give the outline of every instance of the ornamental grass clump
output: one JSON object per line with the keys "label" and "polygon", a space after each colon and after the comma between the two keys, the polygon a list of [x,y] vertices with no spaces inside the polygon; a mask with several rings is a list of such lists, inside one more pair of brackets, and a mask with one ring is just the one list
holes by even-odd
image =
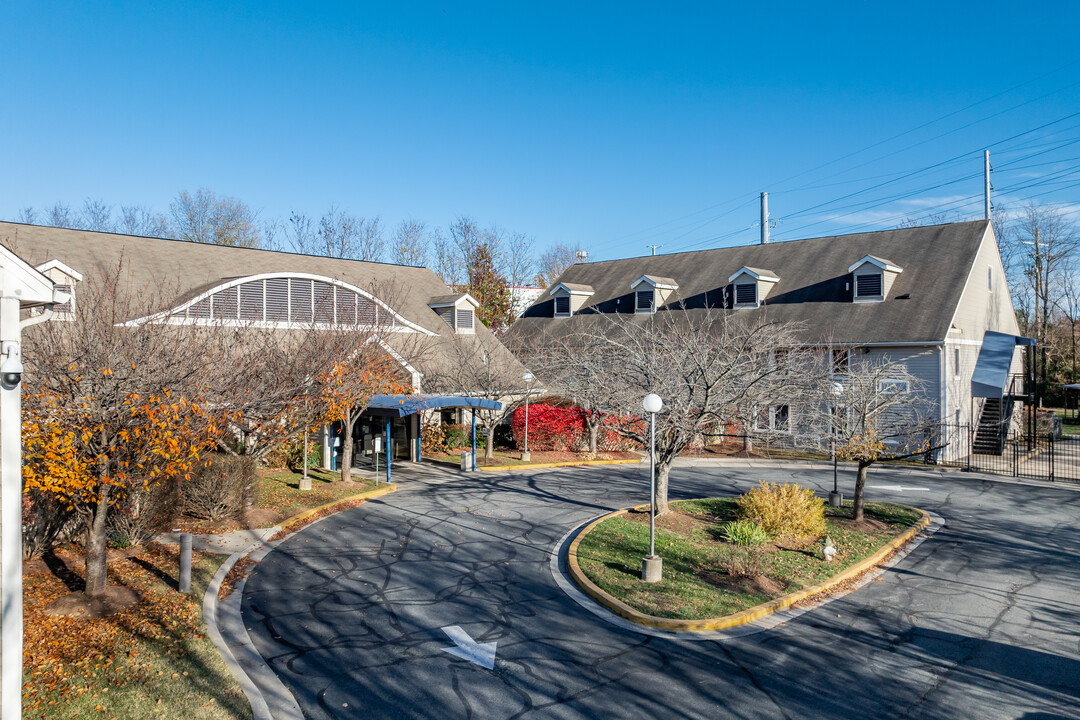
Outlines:
{"label": "ornamental grass clump", "polygon": [[741,547],[759,547],[768,542],[769,536],[763,528],[755,522],[747,520],[736,520],[724,524],[723,529],[724,535],[728,542]]}
{"label": "ornamental grass clump", "polygon": [[738,514],[741,519],[756,523],[772,538],[802,539],[823,535],[826,530],[823,500],[814,496],[813,491],[793,483],[773,483],[761,482],[759,486],[737,498]]}

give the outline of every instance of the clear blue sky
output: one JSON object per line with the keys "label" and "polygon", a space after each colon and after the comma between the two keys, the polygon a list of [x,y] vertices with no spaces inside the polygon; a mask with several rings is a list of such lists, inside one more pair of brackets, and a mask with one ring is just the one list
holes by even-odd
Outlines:
{"label": "clear blue sky", "polygon": [[[975,218],[982,205],[964,199],[981,193],[981,148],[994,144],[995,185],[1011,205],[1032,197],[1073,211],[1080,203],[1080,114],[1080,84],[1080,59],[1073,36],[1080,23],[1080,2],[900,2],[866,1],[672,4],[642,3],[490,3],[60,2],[8,0],[0,56],[0,218],[60,200],[78,208],[87,197],[164,209],[179,190],[204,187],[245,200],[265,218],[286,217],[292,209],[318,215],[332,202],[357,215],[380,216],[388,227],[409,216],[442,226],[459,214],[535,236],[538,249],[557,242],[580,243],[601,259],[644,254],[648,243],[663,245],[661,252],[754,241],[758,192],[768,190],[778,238],[787,239],[886,226],[902,215],[956,207]],[[906,179],[904,173],[946,163]]]}

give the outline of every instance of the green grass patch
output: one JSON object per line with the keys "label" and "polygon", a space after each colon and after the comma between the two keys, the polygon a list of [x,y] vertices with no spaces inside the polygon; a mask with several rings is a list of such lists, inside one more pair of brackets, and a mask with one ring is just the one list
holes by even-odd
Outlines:
{"label": "green grass patch", "polygon": [[672,514],[659,519],[656,537],[656,551],[663,559],[663,581],[645,584],[641,578],[641,558],[648,552],[649,524],[639,519],[611,518],[599,524],[583,539],[578,548],[579,563],[586,576],[606,592],[643,613],[665,618],[704,619],[732,614],[777,597],[822,582],[872,554],[922,517],[914,508],[884,503],[867,503],[865,510],[867,522],[856,528],[849,518],[850,503],[843,510],[826,506],[827,533],[839,551],[831,564],[823,559],[820,538],[799,547],[766,546],[761,557],[763,572],[756,578],[733,578],[722,570],[725,554],[731,553],[733,546],[724,540],[723,524],[737,518],[735,498],[720,498],[672,503]]}
{"label": "green grass patch", "polygon": [[273,510],[279,515],[279,520],[287,518],[309,509],[376,488],[376,484],[373,478],[354,469],[350,483],[341,482],[340,473],[335,473],[309,469],[308,474],[312,484],[311,490],[303,491],[298,488],[303,473],[286,470],[267,472],[260,477],[257,492],[256,509]]}

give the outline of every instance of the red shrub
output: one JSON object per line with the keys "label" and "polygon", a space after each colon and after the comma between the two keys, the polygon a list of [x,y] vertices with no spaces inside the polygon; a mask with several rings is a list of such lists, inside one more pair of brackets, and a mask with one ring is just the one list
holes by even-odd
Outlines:
{"label": "red shrub", "polygon": [[[564,451],[574,449],[580,442],[584,433],[584,413],[580,408],[555,406],[544,403],[537,403],[529,405],[529,422],[528,435],[530,449],[541,451]],[[514,410],[511,416],[511,426],[516,446],[522,449],[525,430],[525,407],[521,406]]]}

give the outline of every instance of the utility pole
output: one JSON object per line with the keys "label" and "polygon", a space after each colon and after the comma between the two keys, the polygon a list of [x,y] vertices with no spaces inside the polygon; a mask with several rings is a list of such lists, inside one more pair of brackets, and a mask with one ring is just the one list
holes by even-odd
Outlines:
{"label": "utility pole", "polygon": [[768,195],[767,191],[760,194],[761,204],[760,218],[761,235],[760,244],[769,244],[769,224]]}
{"label": "utility pole", "polygon": [[991,200],[991,185],[990,176],[991,170],[989,150],[984,150],[984,218],[988,220],[991,219],[991,211],[992,207]]}
{"label": "utility pole", "polygon": [[656,255],[656,251],[659,247],[663,247],[659,245],[648,245],[647,247],[651,249],[651,255],[654,256]]}

